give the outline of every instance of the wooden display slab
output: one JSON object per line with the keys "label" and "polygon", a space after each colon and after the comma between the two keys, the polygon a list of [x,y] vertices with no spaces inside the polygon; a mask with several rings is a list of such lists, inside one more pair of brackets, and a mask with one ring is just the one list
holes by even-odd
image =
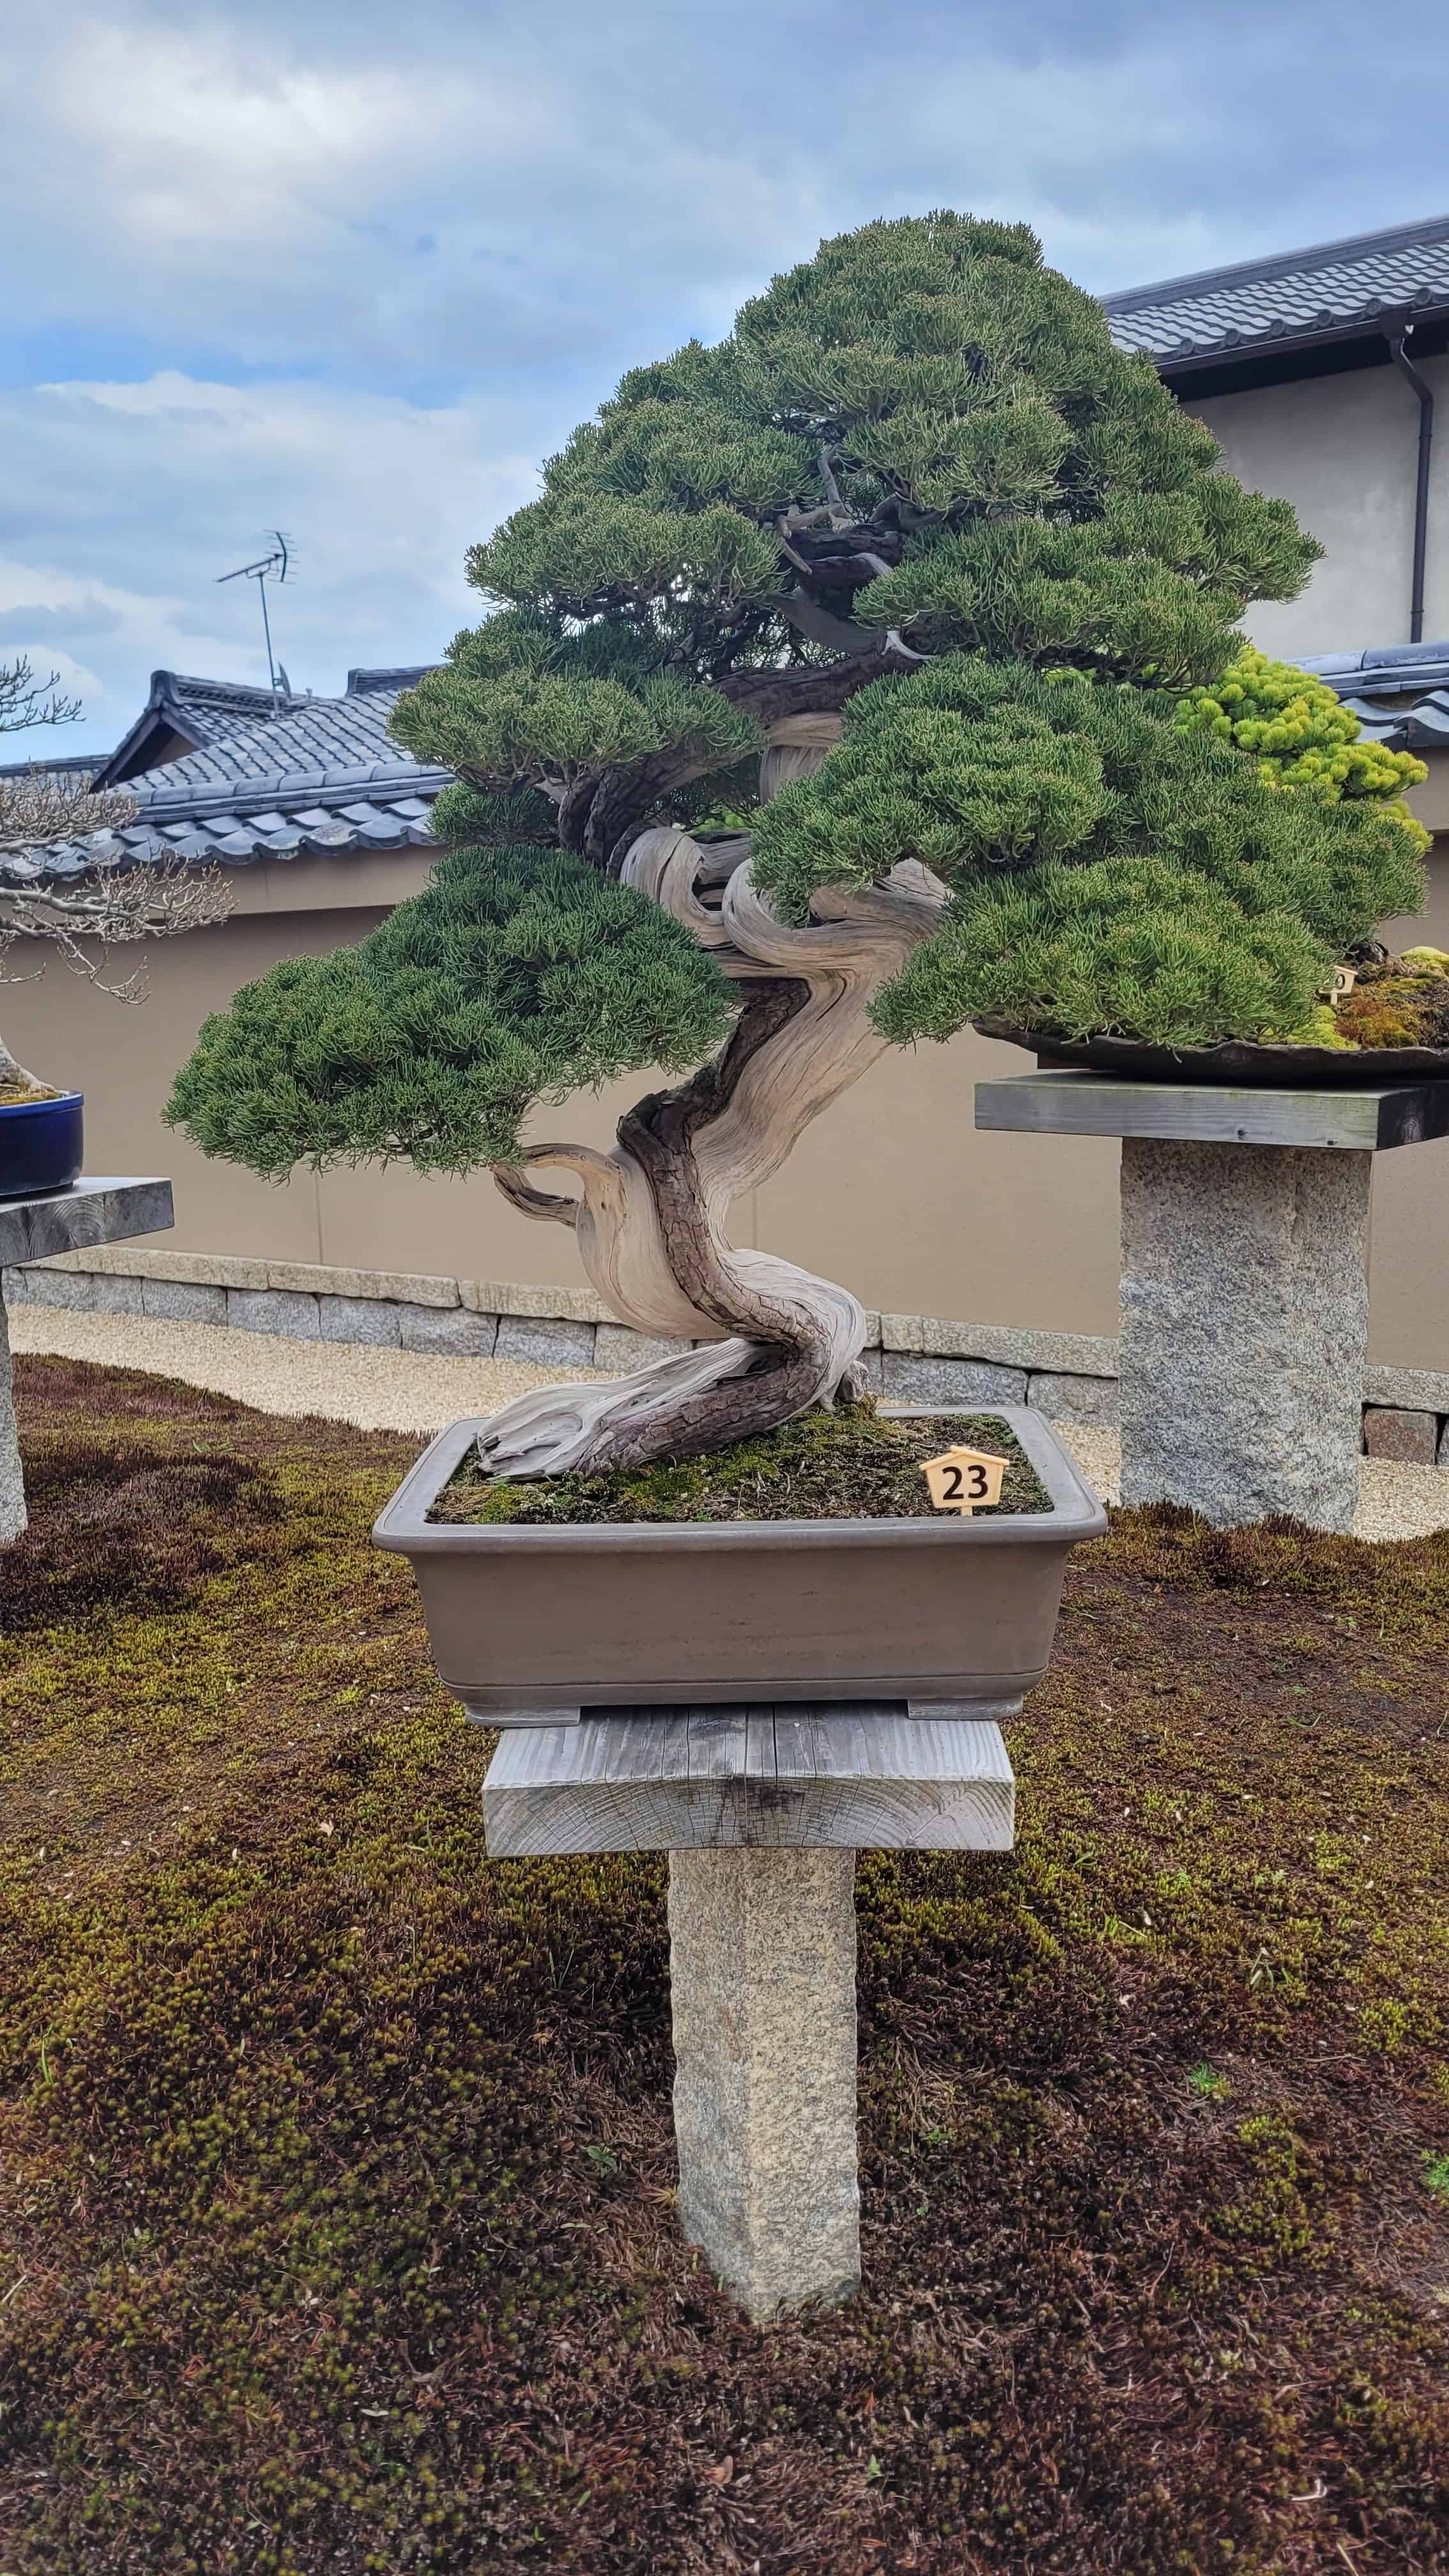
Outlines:
{"label": "wooden display slab", "polygon": [[485,1828],[491,1857],[734,1846],[1010,1850],[1014,1834],[1014,1777],[997,1719],[1017,1714],[1019,1700],[990,1706],[836,1703],[724,1706],[586,1715],[577,1727],[525,1727],[504,1735],[484,1782]]}
{"label": "wooden display slab", "polygon": [[1319,1090],[1181,1083],[1083,1071],[1050,1071],[975,1084],[976,1129],[1327,1149],[1380,1151],[1449,1134],[1449,1081]]}

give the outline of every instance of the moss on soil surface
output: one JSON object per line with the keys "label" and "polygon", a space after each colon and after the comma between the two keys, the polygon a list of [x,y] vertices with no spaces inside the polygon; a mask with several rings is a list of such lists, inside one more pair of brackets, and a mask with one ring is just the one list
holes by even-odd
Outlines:
{"label": "moss on soil surface", "polygon": [[1050,1500],[1015,1437],[999,1416],[944,1413],[923,1421],[891,1421],[868,1402],[808,1414],[763,1437],[701,1459],[604,1477],[564,1477],[532,1483],[499,1481],[486,1475],[470,1456],[438,1498],[431,1519],[453,1523],[547,1525],[591,1523],[935,1517],[921,1462],[957,1445],[975,1446],[1008,1460],[999,1506],[978,1506],[976,1518],[998,1511],[1037,1513],[1050,1510]]}
{"label": "moss on soil surface", "polygon": [[1449,1905],[1449,1534],[1391,1545],[1207,1532],[1168,1514],[1125,1514],[1072,1564],[1054,1668],[1013,1735],[1022,1830],[1014,1856],[869,1856],[860,1867],[864,2296],[766,2333],[742,2323],[679,2240],[673,2210],[663,1862],[648,1858],[488,1864],[478,1796],[484,1750],[434,1682],[405,1564],[369,1548],[368,1524],[417,1444],[317,1421],[278,1420],[158,1379],[32,1359],[19,1368],[36,1529],[5,1561],[0,1899],[0,2566],[18,2576],[472,2576],[503,2569],[613,2576],[985,2576],[1343,2576],[1449,2568]]}

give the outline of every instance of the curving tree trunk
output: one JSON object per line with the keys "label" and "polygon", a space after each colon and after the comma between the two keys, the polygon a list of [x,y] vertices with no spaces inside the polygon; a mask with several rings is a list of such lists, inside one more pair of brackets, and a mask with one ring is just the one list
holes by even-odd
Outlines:
{"label": "curving tree trunk", "polygon": [[[621,1321],[644,1332],[703,1344],[610,1383],[545,1389],[518,1398],[486,1424],[478,1445],[485,1465],[502,1477],[600,1471],[701,1454],[774,1427],[853,1384],[865,1333],[864,1309],[850,1293],[768,1253],[731,1246],[726,1229],[731,1202],[776,1172],[809,1122],[869,1067],[887,1046],[867,1014],[871,998],[938,924],[944,890],[922,868],[901,867],[880,887],[819,897],[810,926],[783,926],[748,879],[749,836],[703,845],[678,828],[656,828],[633,841],[620,874],[688,926],[741,988],[743,1008],[721,1053],[680,1087],[644,1098],[621,1121],[612,1153],[552,1142],[530,1148],[525,1163],[494,1176],[513,1204],[530,1215],[571,1225],[588,1278]],[[766,755],[766,790],[823,759],[839,719],[796,719],[788,741]],[[529,1175],[552,1166],[571,1171],[578,1196],[545,1192]],[[812,743],[800,739],[806,722],[819,728]]]}

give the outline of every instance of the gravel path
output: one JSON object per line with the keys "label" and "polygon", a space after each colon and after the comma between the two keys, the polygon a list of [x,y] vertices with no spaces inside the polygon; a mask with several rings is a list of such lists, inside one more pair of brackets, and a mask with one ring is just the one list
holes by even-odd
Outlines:
{"label": "gravel path", "polygon": [[360,1345],[291,1339],[230,1328],[52,1308],[26,1303],[10,1311],[12,1350],[55,1355],[168,1375],[280,1415],[299,1416],[314,1413],[368,1428],[432,1433],[464,1414],[488,1414],[521,1392],[593,1371],[560,1372],[512,1360],[446,1358]]}
{"label": "gravel path", "polygon": [[[528,1388],[606,1373],[577,1370],[557,1372],[519,1362],[441,1358],[357,1345],[301,1341],[228,1329],[117,1315],[100,1315],[24,1304],[11,1311],[10,1328],[14,1351],[57,1355],[167,1374],[285,1416],[316,1413],[366,1427],[430,1433],[466,1413],[487,1413]],[[1355,1524],[1356,1535],[1376,1540],[1414,1536],[1449,1525],[1449,1470],[1364,1459]],[[1061,1422],[1056,1426],[1091,1482],[1110,1501],[1118,1498],[1120,1450],[1117,1432]]]}

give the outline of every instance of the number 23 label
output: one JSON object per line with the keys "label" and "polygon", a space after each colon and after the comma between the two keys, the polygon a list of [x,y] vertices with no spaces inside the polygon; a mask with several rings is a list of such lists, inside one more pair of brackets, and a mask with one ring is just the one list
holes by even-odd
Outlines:
{"label": "number 23 label", "polygon": [[922,1469],[934,1507],[968,1517],[977,1505],[994,1506],[999,1503],[1007,1462],[1004,1457],[959,1446],[923,1463]]}

